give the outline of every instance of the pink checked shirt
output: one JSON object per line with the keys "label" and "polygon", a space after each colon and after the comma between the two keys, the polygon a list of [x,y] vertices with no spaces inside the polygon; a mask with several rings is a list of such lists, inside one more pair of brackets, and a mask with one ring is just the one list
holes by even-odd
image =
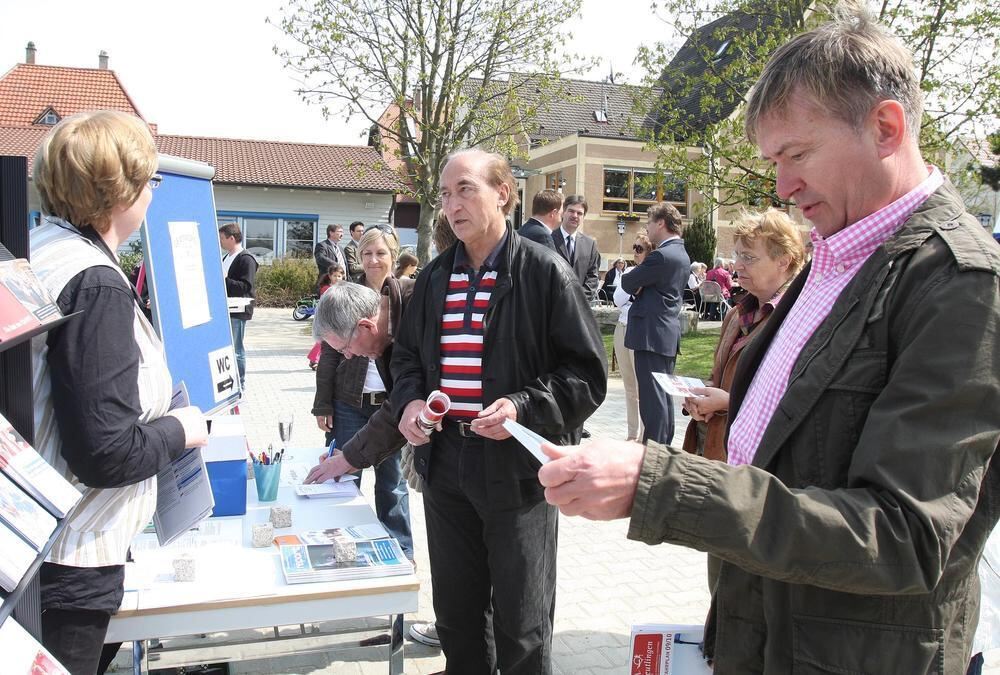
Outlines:
{"label": "pink checked shirt", "polygon": [[887,206],[827,238],[823,238],[814,230],[809,233],[814,247],[812,265],[803,289],[777,333],[756,373],[738,414],[731,427],[728,444],[728,463],[735,466],[751,463],[766,429],[787,387],[790,373],[801,351],[816,329],[829,314],[836,300],[864,263],[943,182],[943,175],[932,166],[928,178],[910,192]]}

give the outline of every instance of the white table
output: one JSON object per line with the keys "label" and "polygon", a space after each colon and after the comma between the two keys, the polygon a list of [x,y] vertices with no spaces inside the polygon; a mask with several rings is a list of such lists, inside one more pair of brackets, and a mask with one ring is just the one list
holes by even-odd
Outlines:
{"label": "white table", "polygon": [[[222,530],[220,537],[238,538],[242,529],[242,546],[220,544],[192,552],[196,560],[196,580],[189,583],[173,582],[171,562],[178,553],[160,549],[143,556],[141,550],[154,535],[139,535],[133,548],[138,561],[128,567],[125,596],[120,611],[111,619],[106,642],[134,642],[134,672],[148,672],[151,660],[155,669],[212,662],[274,657],[330,649],[331,636],[341,637],[344,631],[327,634],[306,633],[303,625],[322,621],[388,616],[390,624],[389,675],[403,674],[403,613],[417,611],[419,584],[415,574],[373,579],[286,585],[275,548],[255,549],[250,546],[252,524],[268,522],[270,507],[276,504],[293,506],[293,528],[274,531],[278,534],[378,522],[373,511],[361,497],[348,500],[304,499],[295,495],[293,487],[280,487],[277,502],[257,503],[254,481],[248,481],[248,507],[246,516],[208,519],[208,527]],[[288,625],[302,625],[300,635],[279,635],[275,628],[273,638],[236,641],[193,647],[149,647],[148,642],[173,637]]]}

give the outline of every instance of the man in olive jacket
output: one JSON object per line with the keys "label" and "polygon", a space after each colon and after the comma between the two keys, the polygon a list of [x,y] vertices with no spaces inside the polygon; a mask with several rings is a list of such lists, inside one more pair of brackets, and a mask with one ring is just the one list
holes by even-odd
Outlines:
{"label": "man in olive jacket", "polygon": [[981,600],[976,564],[998,516],[1000,487],[993,457],[1000,434],[1000,291],[1000,250],[965,209],[958,193],[936,168],[924,164],[917,141],[922,104],[911,57],[897,41],[860,16],[839,20],[793,39],[775,52],[748,99],[746,129],[776,170],[778,196],[794,201],[813,225],[814,259],[788,289],[765,328],[744,351],[730,396],[727,465],[656,444],[597,443],[549,463],[539,471],[549,501],[567,513],[602,519],[631,516],[629,537],[649,543],[672,542],[709,552],[722,560],[705,645],[717,673],[965,673]]}
{"label": "man in olive jacket", "polygon": [[[450,674],[491,675],[498,668],[506,675],[547,675],[551,672],[552,626],[555,598],[557,511],[546,503],[537,477],[538,463],[501,425],[511,419],[556,442],[577,441],[580,427],[602,402],[606,392],[606,357],[600,333],[579,282],[554,252],[522,240],[504,221],[517,202],[516,184],[506,159],[477,150],[452,154],[441,173],[441,206],[460,241],[430,263],[417,278],[412,300],[396,338],[391,365],[395,380],[391,398],[401,433],[415,446],[415,469],[425,478],[424,499],[437,630]],[[439,388],[453,403],[440,429],[428,436],[416,420],[429,394]]]}

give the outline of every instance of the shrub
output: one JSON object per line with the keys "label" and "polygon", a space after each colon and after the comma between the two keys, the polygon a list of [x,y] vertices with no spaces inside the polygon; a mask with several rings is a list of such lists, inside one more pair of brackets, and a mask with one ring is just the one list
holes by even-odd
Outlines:
{"label": "shrub", "polygon": [[704,262],[711,268],[716,255],[717,239],[715,230],[706,215],[698,214],[689,226],[685,228],[683,236],[685,248],[692,262]]}
{"label": "shrub", "polygon": [[270,265],[260,265],[256,275],[256,305],[266,307],[292,307],[299,298],[314,294],[318,275],[314,261],[310,258],[299,258],[285,257],[274,259]]}

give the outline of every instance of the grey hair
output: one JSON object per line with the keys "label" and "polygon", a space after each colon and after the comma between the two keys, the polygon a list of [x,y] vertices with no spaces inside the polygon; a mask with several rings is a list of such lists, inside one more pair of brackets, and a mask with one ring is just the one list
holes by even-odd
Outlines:
{"label": "grey hair", "polygon": [[745,110],[745,133],[753,142],[762,117],[772,112],[783,113],[792,94],[799,91],[807,95],[815,105],[858,130],[876,104],[890,99],[899,102],[904,109],[908,131],[912,137],[918,138],[923,108],[923,98],[911,54],[898,39],[884,31],[861,4],[855,1],[842,1],[836,10],[834,20],[797,36],[777,49],[766,64],[759,79],[750,92]]}
{"label": "grey hair", "polygon": [[716,257],[714,263],[714,267],[717,268],[721,267],[725,264],[725,260],[720,257]]}
{"label": "grey hair", "polygon": [[698,262],[692,262],[690,265],[690,271],[693,273],[697,272],[701,267],[702,264]]}
{"label": "grey hair", "polygon": [[321,296],[314,315],[313,330],[313,338],[317,341],[321,341],[331,334],[345,340],[361,319],[375,317],[378,313],[380,302],[379,294],[368,287],[360,284],[342,281],[333,285]]}

